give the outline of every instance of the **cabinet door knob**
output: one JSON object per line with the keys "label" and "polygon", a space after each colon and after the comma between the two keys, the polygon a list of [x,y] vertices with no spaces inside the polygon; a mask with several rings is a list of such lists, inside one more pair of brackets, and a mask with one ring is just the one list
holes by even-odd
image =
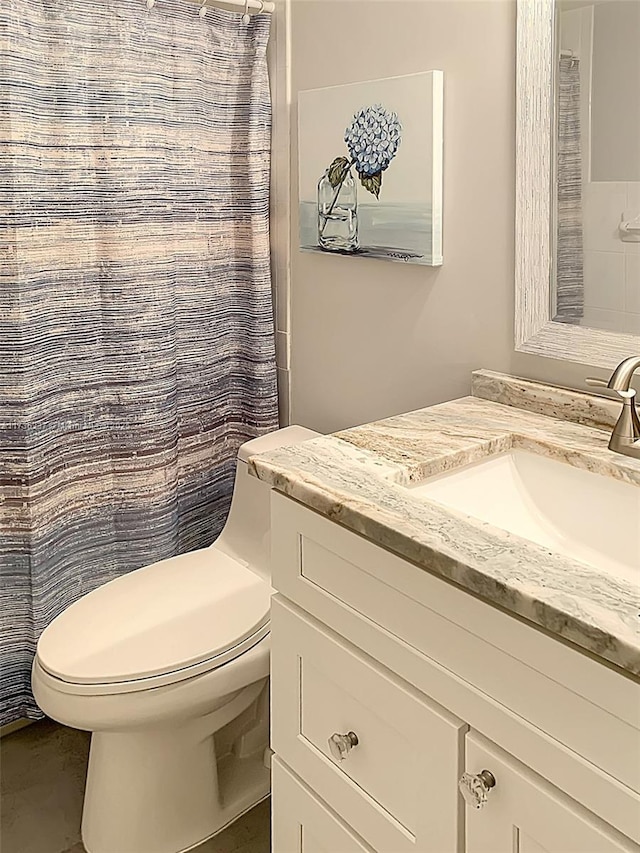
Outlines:
{"label": "cabinet door knob", "polygon": [[493,774],[487,770],[483,770],[478,774],[474,774],[464,773],[459,781],[458,786],[465,800],[466,804],[476,809],[480,809],[486,804],[489,791],[496,786],[496,780]]}
{"label": "cabinet door knob", "polygon": [[328,740],[329,749],[334,759],[341,762],[347,758],[349,753],[359,742],[357,735],[352,731],[345,734],[334,733]]}

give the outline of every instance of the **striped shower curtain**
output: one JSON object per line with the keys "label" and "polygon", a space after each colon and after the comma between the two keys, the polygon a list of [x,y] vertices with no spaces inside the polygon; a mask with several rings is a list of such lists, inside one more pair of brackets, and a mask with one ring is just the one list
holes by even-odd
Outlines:
{"label": "striped shower curtain", "polygon": [[556,310],[554,321],[575,324],[579,324],[584,312],[583,240],[582,229],[582,169],[580,107],[580,78],[579,61],[572,57],[561,57],[559,61],[557,112],[557,227],[556,250]]}
{"label": "striped shower curtain", "polygon": [[1,0],[0,13],[0,555],[2,598],[0,613],[0,724],[40,714],[30,692],[30,666],[39,634],[52,619],[77,598],[113,578],[147,563],[211,543],[222,527],[232,491],[235,453],[241,442],[278,426],[268,240],[270,105],[265,53],[270,17],[262,14],[244,26],[238,14],[210,9],[204,21],[192,0],[158,0],[150,11],[142,0]]}

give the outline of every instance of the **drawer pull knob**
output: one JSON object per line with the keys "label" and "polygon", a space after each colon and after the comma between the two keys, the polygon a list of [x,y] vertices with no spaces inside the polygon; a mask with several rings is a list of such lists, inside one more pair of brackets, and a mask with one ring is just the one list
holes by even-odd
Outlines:
{"label": "drawer pull knob", "polygon": [[359,742],[357,735],[352,731],[345,734],[334,733],[328,740],[329,747],[331,754],[335,760],[342,761],[346,759],[349,753]]}
{"label": "drawer pull knob", "polygon": [[495,787],[496,783],[496,779],[489,770],[483,770],[478,774],[463,773],[458,785],[467,805],[479,810],[486,804],[488,795],[491,789]]}

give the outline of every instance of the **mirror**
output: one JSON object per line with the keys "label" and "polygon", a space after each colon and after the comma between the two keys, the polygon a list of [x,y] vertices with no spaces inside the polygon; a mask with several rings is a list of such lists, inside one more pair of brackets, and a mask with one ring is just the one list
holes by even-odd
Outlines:
{"label": "mirror", "polygon": [[610,369],[628,355],[640,352],[640,0],[518,0],[517,59],[516,190],[516,350]]}
{"label": "mirror", "polygon": [[554,44],[555,156],[555,272],[552,311],[554,321],[640,335],[640,0],[558,0],[555,13],[556,35]]}

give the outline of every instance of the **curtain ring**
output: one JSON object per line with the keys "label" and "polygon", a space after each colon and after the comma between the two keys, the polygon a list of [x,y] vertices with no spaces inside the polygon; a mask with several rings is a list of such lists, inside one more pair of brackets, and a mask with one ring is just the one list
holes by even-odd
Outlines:
{"label": "curtain ring", "polygon": [[201,7],[198,13],[200,18],[204,19],[206,15],[207,11],[207,0],[201,0]]}
{"label": "curtain ring", "polygon": [[242,17],[242,23],[246,25],[250,23],[251,18],[249,12],[249,0],[245,0],[244,9],[244,13]]}
{"label": "curtain ring", "polygon": [[155,0],[146,0],[146,6],[147,10],[151,10],[154,6],[155,4]]}

